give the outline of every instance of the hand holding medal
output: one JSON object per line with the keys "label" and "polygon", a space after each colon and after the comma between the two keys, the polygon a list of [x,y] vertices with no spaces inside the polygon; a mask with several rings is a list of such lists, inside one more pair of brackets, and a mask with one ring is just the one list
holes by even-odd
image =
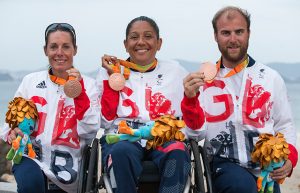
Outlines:
{"label": "hand holding medal", "polygon": [[[122,74],[121,73],[121,69],[119,60],[116,60],[115,64],[111,64],[111,68],[113,72],[110,76],[108,80],[109,85],[113,90],[118,91],[122,90],[124,88],[125,84],[125,71],[124,70],[124,75]],[[129,77],[129,73],[128,76],[126,77]]]}
{"label": "hand holding medal", "polygon": [[[125,85],[125,81],[129,78],[130,74],[130,69],[133,69],[139,72],[143,73],[155,68],[157,64],[157,60],[155,58],[154,62],[144,66],[133,63],[129,61],[118,59],[114,56],[104,55],[102,58],[102,67],[105,68],[110,76],[108,81],[109,85],[113,90],[118,91],[122,90],[123,89]],[[123,71],[121,74],[121,66],[124,66]]]}
{"label": "hand holding medal", "polygon": [[119,91],[123,89],[125,85],[125,79],[124,75],[121,74],[121,69],[120,64],[117,58],[113,56],[108,55],[104,55],[102,58],[102,67],[106,69],[109,76],[108,82],[110,87],[114,90],[117,91]]}
{"label": "hand holding medal", "polygon": [[67,71],[69,74],[69,80],[65,83],[64,88],[64,93],[70,98],[74,98],[78,97],[81,93],[82,91],[82,87],[79,81],[81,79],[81,75],[80,75],[79,71],[73,68]]}
{"label": "hand holding medal", "polygon": [[199,91],[199,88],[207,83],[211,83],[217,75],[218,71],[216,67],[213,63],[209,62],[206,62],[202,64],[200,68],[197,72],[190,73],[187,77],[185,77],[183,81],[184,89],[185,96],[186,96],[189,98],[195,97]]}
{"label": "hand holding medal", "polygon": [[208,62],[204,62],[201,66],[199,71],[204,74],[204,78],[203,80],[208,83],[211,83],[214,79],[216,76],[218,71],[217,70],[216,65],[212,64],[214,63]]}

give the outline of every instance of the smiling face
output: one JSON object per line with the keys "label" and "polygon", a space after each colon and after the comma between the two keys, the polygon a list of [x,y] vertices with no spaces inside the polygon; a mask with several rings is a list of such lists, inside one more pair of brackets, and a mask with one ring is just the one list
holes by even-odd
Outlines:
{"label": "smiling face", "polygon": [[124,40],[124,44],[127,52],[129,53],[131,62],[144,66],[152,63],[155,59],[156,52],[160,50],[162,42],[162,39],[157,37],[156,33],[153,27],[146,21],[137,21],[132,24],[132,25],[126,38],[126,40]]}
{"label": "smiling face", "polygon": [[53,74],[57,76],[62,77],[67,76],[66,70],[70,69],[73,65],[73,56],[75,56],[77,52],[77,47],[74,47],[70,33],[65,31],[58,31],[60,30],[52,32],[48,35],[48,39],[47,46],[43,48],[46,55],[47,56],[48,56],[49,63],[52,69]]}
{"label": "smiling face", "polygon": [[227,67],[233,68],[244,60],[247,56],[248,42],[249,42],[250,32],[247,27],[247,23],[245,19],[239,12],[235,11],[227,11],[220,16],[216,23],[217,30],[214,35],[215,35],[215,39],[218,44],[219,49],[222,54],[222,58],[223,64]]}

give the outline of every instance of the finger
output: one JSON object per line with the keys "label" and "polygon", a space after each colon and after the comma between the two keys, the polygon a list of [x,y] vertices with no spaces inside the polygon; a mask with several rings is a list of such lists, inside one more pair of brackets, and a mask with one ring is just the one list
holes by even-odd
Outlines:
{"label": "finger", "polygon": [[11,144],[14,139],[16,139],[16,135],[17,135],[15,130],[11,130],[7,138],[8,143]]}
{"label": "finger", "polygon": [[190,84],[185,87],[185,89],[191,91],[198,92],[201,86],[203,86],[204,83],[201,81],[197,81],[199,82],[195,82],[192,84]]}
{"label": "finger", "polygon": [[283,179],[284,178],[290,175],[290,174],[292,170],[292,165],[290,160],[287,160],[283,166],[281,168],[277,169],[270,173],[271,178],[275,180]]}
{"label": "finger", "polygon": [[21,128],[20,130],[17,126],[14,130],[16,133],[16,135],[20,135],[22,138],[24,136],[23,132],[21,130]]}
{"label": "finger", "polygon": [[[195,96],[198,91],[199,91],[201,85],[202,87],[203,83],[204,82],[198,81],[199,82],[190,81],[190,82],[184,85],[184,90],[185,92],[187,96],[191,97]],[[189,94],[186,93],[191,93]],[[193,83],[190,83],[191,82]]]}
{"label": "finger", "polygon": [[187,79],[184,83],[184,87],[187,88],[188,88],[196,84],[196,85],[200,85],[200,86],[204,84],[204,83],[203,79],[198,76],[196,76],[190,79]]}
{"label": "finger", "polygon": [[195,72],[191,73],[190,73],[184,78],[184,82],[188,82],[192,80],[192,79],[199,78],[199,79],[203,78],[201,73]]}
{"label": "finger", "polygon": [[108,55],[104,55],[102,58],[102,64],[107,64],[105,65],[114,64],[117,62],[117,57]]}
{"label": "finger", "polygon": [[117,57],[109,55],[105,55],[105,56],[110,63],[116,63],[117,61]]}
{"label": "finger", "polygon": [[10,136],[8,136],[7,139],[8,144],[12,144],[12,142],[14,139]]}
{"label": "finger", "polygon": [[23,133],[22,132],[17,126],[16,129],[15,127],[13,131],[17,134]]}
{"label": "finger", "polygon": [[270,174],[270,177],[274,180],[278,180],[286,178],[288,175],[287,174],[273,175]]}
{"label": "finger", "polygon": [[73,72],[69,73],[69,76],[74,77],[75,77],[75,79],[80,81],[81,79],[81,74],[78,72]]}
{"label": "finger", "polygon": [[117,57],[111,55],[105,54],[104,53],[103,58],[112,59],[116,59]]}
{"label": "finger", "polygon": [[79,70],[75,68],[71,68],[67,70],[65,70],[69,73],[74,73],[79,72]]}
{"label": "finger", "polygon": [[203,78],[202,80],[201,77],[199,75],[195,74],[191,74],[184,79],[183,84],[184,88],[188,89],[189,87],[200,82],[203,82]]}
{"label": "finger", "polygon": [[110,67],[111,62],[112,63],[110,55],[108,58],[108,56],[104,56],[101,58],[102,66],[103,67],[105,68]]}
{"label": "finger", "polygon": [[292,170],[293,167],[291,161],[289,160],[287,160],[282,167],[277,169],[272,172],[274,174],[280,174],[278,175],[285,173],[289,174]]}
{"label": "finger", "polygon": [[107,72],[110,76],[113,72],[112,65],[110,64],[118,63],[115,61],[117,61],[116,57],[104,55],[101,60],[102,60],[102,66],[105,70],[106,69]]}
{"label": "finger", "polygon": [[184,88],[184,92],[187,97],[190,98],[195,97],[199,91],[200,90],[200,86],[203,86],[205,83],[201,80],[199,81],[191,81],[185,84]]}
{"label": "finger", "polygon": [[105,56],[101,57],[102,67],[105,67],[110,64],[108,63],[110,62],[108,57],[104,55]]}
{"label": "finger", "polygon": [[270,175],[272,178],[275,177],[281,177],[285,175],[286,174],[285,170],[282,170],[278,171],[274,171],[270,173]]}
{"label": "finger", "polygon": [[184,84],[192,79],[191,75],[192,77],[191,73],[187,75],[183,80],[183,82]]}
{"label": "finger", "polygon": [[11,135],[7,136],[7,140],[8,144],[11,144],[13,140],[11,136],[9,136]]}
{"label": "finger", "polygon": [[76,68],[72,68],[66,71],[67,72],[69,76],[74,77],[75,77],[76,80],[80,81],[82,78],[80,73],[79,70],[76,69]]}

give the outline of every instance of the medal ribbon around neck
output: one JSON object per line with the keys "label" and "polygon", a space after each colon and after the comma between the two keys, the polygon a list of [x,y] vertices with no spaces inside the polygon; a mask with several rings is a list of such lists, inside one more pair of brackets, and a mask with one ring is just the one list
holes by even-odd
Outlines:
{"label": "medal ribbon around neck", "polygon": [[126,80],[129,78],[130,74],[130,69],[136,70],[136,71],[144,73],[145,72],[155,68],[157,65],[157,60],[155,59],[156,60],[152,63],[144,66],[140,65],[124,60],[118,59],[118,61],[115,65],[114,63],[112,68],[115,74],[116,73],[121,73],[121,70],[120,65],[125,66],[123,74]]}
{"label": "medal ribbon around neck", "polygon": [[64,86],[64,92],[66,96],[70,98],[74,98],[78,97],[81,93],[82,91],[82,87],[79,81],[73,76],[69,76],[67,81],[64,79],[50,74],[50,70],[49,72],[49,76],[51,81],[58,85]]}
{"label": "medal ribbon around neck", "polygon": [[69,80],[66,80],[65,79],[55,76],[56,75],[51,75],[49,72],[49,76],[52,82],[54,82],[56,84],[61,85],[65,85],[67,81],[70,80],[75,80],[75,77],[71,76],[68,77],[68,79]]}
{"label": "medal ribbon around neck", "polygon": [[119,60],[121,65],[124,65],[122,66],[127,67],[135,70],[141,72],[145,72],[152,69],[156,67],[157,63],[157,62],[156,58],[155,61],[150,64],[144,66],[140,65],[124,60]]}
{"label": "medal ribbon around neck", "polygon": [[[223,78],[227,78],[232,76],[240,72],[241,71],[245,68],[246,68],[249,62],[249,58],[248,56],[245,60],[236,66],[223,77]],[[221,58],[217,63],[216,68],[217,66],[217,71],[219,72],[221,65]]]}

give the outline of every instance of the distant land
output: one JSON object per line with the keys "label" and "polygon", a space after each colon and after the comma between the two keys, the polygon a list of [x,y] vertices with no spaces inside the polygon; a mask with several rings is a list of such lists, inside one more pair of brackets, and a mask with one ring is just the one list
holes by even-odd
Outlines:
{"label": "distant land", "polygon": [[[283,78],[287,83],[300,83],[300,62],[294,63],[277,62],[267,63],[266,65],[277,71]],[[182,65],[185,68],[190,72],[197,71],[200,67],[201,62],[195,62],[178,59],[177,59]]]}
{"label": "distant land", "polygon": [[11,77],[10,73],[1,72],[0,70],[0,81],[10,81],[14,80],[12,76]]}
{"label": "distant land", "polygon": [[[296,63],[272,62],[274,63],[272,63],[266,64],[275,70],[280,73],[284,80],[288,83],[300,83],[300,62]],[[24,71],[26,70],[18,71],[13,71],[1,70],[0,68],[0,81],[14,81],[12,80],[20,81],[25,75],[30,73],[34,71]],[[197,62],[184,60],[180,59],[176,59],[180,64],[190,72],[196,71],[199,69],[201,62]],[[83,70],[83,74],[85,74],[91,77],[95,78],[98,71],[96,68],[94,71],[88,72],[84,72]],[[35,71],[39,71],[44,69],[38,69]]]}

